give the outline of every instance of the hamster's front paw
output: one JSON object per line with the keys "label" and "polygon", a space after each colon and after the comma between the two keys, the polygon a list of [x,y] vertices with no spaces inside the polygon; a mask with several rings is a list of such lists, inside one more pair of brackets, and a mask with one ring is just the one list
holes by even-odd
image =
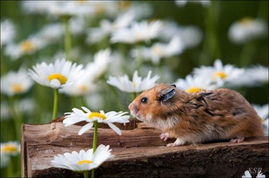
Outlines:
{"label": "hamster's front paw", "polygon": [[244,141],[244,137],[239,138],[231,139],[230,142],[235,143],[240,143]]}
{"label": "hamster's front paw", "polygon": [[185,144],[185,141],[179,138],[178,137],[174,143],[170,143],[165,146],[169,147],[173,147],[183,145]]}
{"label": "hamster's front paw", "polygon": [[168,133],[163,133],[160,135],[160,139],[164,141],[165,141],[170,138]]}

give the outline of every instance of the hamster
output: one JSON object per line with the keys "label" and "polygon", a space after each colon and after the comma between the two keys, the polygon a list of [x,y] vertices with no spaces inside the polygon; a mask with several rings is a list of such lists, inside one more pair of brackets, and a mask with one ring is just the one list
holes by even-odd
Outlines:
{"label": "hamster", "polygon": [[262,120],[244,97],[237,92],[229,89],[223,88],[212,90],[203,90],[197,93],[191,94],[177,88],[175,85],[160,84],[150,89],[145,91],[134,99],[134,100],[129,106],[130,112],[139,120],[162,131],[160,138],[165,141],[169,138],[176,138],[175,142],[167,144],[167,146],[177,146],[192,143],[199,143],[218,140],[230,140],[231,142],[238,143],[244,141],[245,137],[259,136],[263,136]]}

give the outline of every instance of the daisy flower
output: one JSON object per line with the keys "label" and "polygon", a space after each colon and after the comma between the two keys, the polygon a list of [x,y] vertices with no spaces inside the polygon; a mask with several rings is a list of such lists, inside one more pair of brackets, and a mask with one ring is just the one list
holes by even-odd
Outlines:
{"label": "daisy flower", "polygon": [[9,164],[10,158],[8,155],[1,153],[0,156],[1,160],[0,158],[0,168],[4,168],[5,167]]}
{"label": "daisy flower", "polygon": [[23,9],[25,13],[43,13],[47,12],[48,9],[50,5],[51,4],[46,1],[22,1],[22,9]]}
{"label": "daisy flower", "polygon": [[107,15],[109,17],[115,17],[119,12],[120,11],[118,3],[120,2],[114,1],[89,1],[88,0],[89,4],[93,10],[93,17],[94,15],[98,16],[103,15]]}
{"label": "daisy flower", "polygon": [[164,21],[163,24],[163,28],[161,28],[161,31],[158,38],[165,41],[170,41],[175,37],[179,37],[181,40],[183,44],[184,48],[191,48],[196,46],[201,42],[202,38],[203,35],[201,30],[198,27],[194,26],[179,26],[177,23],[169,21]]}
{"label": "daisy flower", "polygon": [[100,110],[101,107],[102,109],[105,103],[105,100],[100,92],[94,91],[96,92],[93,92],[86,96],[86,104],[91,108],[95,110]]}
{"label": "daisy flower", "polygon": [[262,106],[258,105],[252,105],[256,111],[259,116],[263,119],[268,119],[269,115],[268,111],[269,113],[269,104],[267,104]]}
{"label": "daisy flower", "polygon": [[6,74],[5,76],[1,77],[1,92],[9,96],[12,96],[16,94],[21,94],[26,92],[30,89],[33,84],[32,80],[31,79],[27,74],[26,70],[22,68],[17,72],[14,72],[12,71]]}
{"label": "daisy flower", "polygon": [[70,21],[70,31],[73,33],[71,34],[77,35],[81,34],[85,29],[85,20],[83,18],[79,17],[74,17],[76,18],[71,18]]}
{"label": "daisy flower", "polygon": [[1,143],[0,148],[1,146],[1,156],[2,154],[9,155],[16,155],[20,153],[20,144],[18,142],[10,141],[11,142]]}
{"label": "daisy flower", "polygon": [[264,83],[268,82],[269,76],[269,68],[264,66],[258,65],[256,66],[254,66],[246,69],[244,73],[245,74],[246,74],[251,78],[249,78],[250,80],[255,82],[256,83]]}
{"label": "daisy flower", "polygon": [[197,28],[199,27],[191,26],[185,26],[187,27],[183,27],[179,28],[179,33],[182,40],[185,48],[191,48],[197,46],[202,40],[203,35],[201,29]]}
{"label": "daisy flower", "polygon": [[202,76],[193,76],[189,75],[184,79],[178,79],[175,83],[175,84],[177,87],[178,88],[184,90],[189,93],[195,93],[199,92],[203,90],[210,90],[218,88],[218,86],[213,84],[212,84],[211,80]]}
{"label": "daisy flower", "polygon": [[84,125],[80,130],[78,134],[81,135],[93,127],[93,122],[96,121],[99,123],[104,123],[106,124],[113,130],[118,134],[121,135],[121,130],[112,123],[128,123],[129,121],[129,115],[125,115],[128,113],[126,112],[118,112],[112,111],[105,113],[104,111],[96,112],[92,112],[87,108],[82,106],[82,110],[75,108],[72,109],[73,112],[65,113],[66,115],[64,120],[63,123],[65,126],[69,126],[82,121],[85,121],[89,124]]}
{"label": "daisy flower", "polygon": [[248,86],[255,86],[260,85],[264,83],[268,82],[269,77],[269,71],[268,67],[263,66],[259,65],[251,67],[245,69],[243,73],[240,76],[238,80],[230,81],[229,84],[230,85],[233,87]]}
{"label": "daisy flower", "polygon": [[152,47],[146,48],[148,47],[145,47],[141,49],[136,49],[132,51],[131,52],[133,57],[137,58],[151,59],[152,62],[156,64],[158,64],[159,63],[161,58],[166,58],[179,54],[183,51],[184,48],[182,40],[178,37],[174,37],[168,44],[159,43],[155,43]]}
{"label": "daisy flower", "polygon": [[192,2],[199,3],[206,7],[210,5],[211,1],[210,3],[210,0],[200,0],[196,1],[188,0],[176,0],[175,2],[177,6],[181,6],[179,7],[185,6],[188,2]]}
{"label": "daisy flower", "polygon": [[25,98],[23,99],[22,99],[15,103],[16,107],[21,112],[28,114],[32,113],[35,109],[37,105],[35,100],[32,98]]}
{"label": "daisy flower", "polygon": [[239,80],[238,78],[244,71],[243,69],[237,68],[231,65],[223,65],[221,61],[222,60],[216,59],[218,60],[215,60],[213,67],[203,66],[199,68],[194,69],[194,75],[197,76],[202,76],[202,77],[211,79],[212,81],[217,83],[220,86],[224,84],[224,82],[229,82],[235,80]]}
{"label": "daisy flower", "polygon": [[93,9],[90,4],[92,4],[86,1],[53,1],[49,3],[48,4],[47,13],[51,15],[60,16],[58,17],[70,16],[93,14]]}
{"label": "daisy flower", "polygon": [[104,49],[106,50],[101,50],[97,53],[94,56],[94,60],[93,62],[88,64],[85,69],[87,74],[88,72],[90,77],[91,75],[92,81],[93,81],[100,77],[102,75],[106,72],[111,61],[112,56],[111,51],[110,49]]}
{"label": "daisy flower", "polygon": [[8,119],[11,115],[11,113],[9,105],[8,106],[7,102],[3,101],[1,102],[0,119],[2,121]]}
{"label": "daisy flower", "polygon": [[1,36],[0,41],[1,39],[1,46],[11,42],[15,37],[16,33],[14,25],[11,21],[6,19],[7,20],[2,21],[0,27],[1,25]]}
{"label": "daisy flower", "polygon": [[259,19],[255,19],[248,17],[246,17],[232,24],[229,30],[228,35],[231,41],[235,42],[236,43],[244,43],[251,40],[261,37],[266,36],[268,32],[268,25],[263,20]]}
{"label": "daisy flower", "polygon": [[127,75],[126,75],[119,77],[112,77],[110,76],[107,82],[109,84],[116,87],[121,90],[126,92],[130,92],[137,93],[151,88],[154,87],[155,83],[159,78],[157,75],[151,78],[151,71],[149,71],[147,77],[143,79],[141,78],[143,77],[138,76],[138,72],[136,71],[135,70],[132,81],[130,81]]}
{"label": "daisy flower", "polygon": [[148,41],[157,37],[162,26],[162,24],[160,21],[148,22],[144,21],[142,22],[135,22],[130,25],[130,27],[128,27],[120,29],[112,34],[111,41],[114,43],[118,42],[127,43],[131,44],[143,41]]}
{"label": "daisy flower", "polygon": [[78,152],[73,151],[72,153],[57,154],[51,162],[51,163],[54,167],[72,170],[72,171],[76,171],[80,172],[87,171],[94,169],[98,167],[104,162],[114,157],[111,153],[111,149],[109,149],[109,145],[107,146],[103,145],[99,145],[94,153],[92,148],[86,151],[82,150]]}
{"label": "daisy flower", "polygon": [[267,104],[262,106],[258,105],[252,105],[256,111],[259,116],[260,116],[263,121],[264,132],[266,136],[268,136],[269,122],[269,104]]}
{"label": "daisy flower", "polygon": [[132,13],[136,16],[134,18],[137,20],[139,20],[147,18],[151,16],[153,12],[153,9],[151,5],[147,3],[144,3],[140,1],[141,2],[137,2],[133,1],[130,6],[125,13]]}
{"label": "daisy flower", "polygon": [[47,40],[43,40],[40,35],[35,35],[31,36],[27,39],[17,44],[12,44],[12,43],[7,45],[5,49],[5,53],[9,56],[14,60],[19,58],[24,55],[27,55],[32,54],[38,50],[39,50],[45,46],[47,45]]}
{"label": "daisy flower", "polygon": [[74,82],[71,86],[61,89],[61,91],[69,95],[84,95],[95,90],[96,86],[95,81],[103,75],[107,70],[112,57],[110,49],[106,49],[100,51],[94,55],[94,61],[88,64],[84,70],[83,75]]}
{"label": "daisy flower", "polygon": [[96,89],[96,85],[93,81],[92,77],[85,71],[83,76],[82,76],[73,83],[73,85],[68,86],[70,87],[65,87],[62,89],[60,91],[68,95],[75,96],[80,96],[85,95],[95,90]]}
{"label": "daisy flower", "polygon": [[54,42],[58,40],[62,37],[64,33],[64,29],[62,24],[58,23],[52,23],[54,24],[49,24],[43,27],[38,33],[41,38],[45,40],[49,43]]}
{"label": "daisy flower", "polygon": [[[245,174],[241,177],[244,178],[251,178],[252,176],[249,171],[250,170],[247,170],[243,173]],[[265,178],[267,177],[260,172],[262,171],[258,171],[258,173],[256,177],[257,178]]]}
{"label": "daisy flower", "polygon": [[88,34],[87,41],[89,43],[94,43],[99,41],[113,32],[114,32],[127,26],[134,20],[134,13],[132,13],[126,12],[128,13],[120,14],[113,23],[107,20],[102,20],[100,24],[100,27],[90,29]]}
{"label": "daisy flower", "polygon": [[57,89],[67,87],[74,83],[82,74],[82,65],[78,65],[69,61],[64,60],[66,59],[60,59],[62,60],[57,60],[53,63],[48,64],[43,62],[40,64],[36,64],[33,68],[33,70],[29,70],[29,73],[33,80],[42,85]]}

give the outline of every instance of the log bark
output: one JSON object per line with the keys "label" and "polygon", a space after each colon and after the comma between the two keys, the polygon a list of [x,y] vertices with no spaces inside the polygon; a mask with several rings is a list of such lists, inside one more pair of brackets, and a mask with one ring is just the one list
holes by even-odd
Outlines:
{"label": "log bark", "polygon": [[[246,169],[253,168],[261,168],[263,173],[269,175],[269,142],[268,137],[251,138],[241,143],[220,142],[172,147],[164,146],[174,140],[169,140],[165,143],[159,139],[160,131],[146,127],[139,123],[139,128],[134,128],[134,121],[131,126],[124,126],[130,130],[123,130],[121,137],[115,133],[110,129],[100,127],[99,131],[98,140],[99,144],[110,145],[115,156],[112,160],[105,162],[101,167],[96,170],[96,177],[108,178],[126,177],[130,178],[143,177],[165,177],[191,178],[198,177],[223,177],[227,178],[232,177],[241,177]],[[50,162],[55,155],[78,150],[91,148],[92,138],[92,131],[87,132],[81,136],[77,134],[81,126],[77,125],[66,127],[60,122],[55,122],[50,124],[38,125],[32,125],[24,124],[22,128],[22,172],[23,177],[33,177],[37,178],[54,177],[82,177],[82,174],[76,173],[65,169],[53,168]]]}

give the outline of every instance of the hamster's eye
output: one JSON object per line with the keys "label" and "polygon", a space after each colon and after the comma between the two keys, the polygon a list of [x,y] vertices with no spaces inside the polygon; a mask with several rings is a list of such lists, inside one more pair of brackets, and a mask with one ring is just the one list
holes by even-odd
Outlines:
{"label": "hamster's eye", "polygon": [[143,97],[141,100],[141,103],[146,104],[148,100],[148,98],[147,97]]}

